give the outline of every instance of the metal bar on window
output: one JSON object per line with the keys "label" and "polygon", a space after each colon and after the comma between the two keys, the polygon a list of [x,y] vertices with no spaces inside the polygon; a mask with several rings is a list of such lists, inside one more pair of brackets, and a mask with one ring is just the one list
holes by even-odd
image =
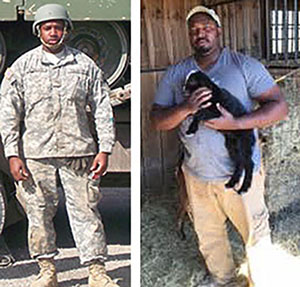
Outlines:
{"label": "metal bar on window", "polygon": [[270,15],[271,11],[270,10],[269,4],[269,0],[267,0],[265,1],[266,15],[266,21],[267,25],[266,32],[266,47],[267,51],[266,55],[267,61],[270,61],[270,47],[272,47],[272,44],[270,42],[270,29],[272,28],[270,18],[272,19],[272,15]]}
{"label": "metal bar on window", "polygon": [[284,0],[283,18],[283,40],[284,40],[283,45],[284,59],[286,63],[288,60],[288,17],[287,4],[287,0]]}
{"label": "metal bar on window", "polygon": [[294,0],[294,41],[295,53],[294,58],[296,62],[298,59],[298,0]]}
{"label": "metal bar on window", "polygon": [[278,1],[276,0],[274,2],[275,18],[274,24],[275,26],[275,58],[277,61],[279,57],[278,52],[278,44],[279,46],[278,35],[279,31],[278,24]]}
{"label": "metal bar on window", "polygon": [[293,64],[288,61],[292,60],[296,65],[300,60],[300,13],[298,0],[265,0],[265,14],[267,27],[265,31],[266,39],[266,60],[269,61],[275,60],[279,64],[283,60],[285,64]]}

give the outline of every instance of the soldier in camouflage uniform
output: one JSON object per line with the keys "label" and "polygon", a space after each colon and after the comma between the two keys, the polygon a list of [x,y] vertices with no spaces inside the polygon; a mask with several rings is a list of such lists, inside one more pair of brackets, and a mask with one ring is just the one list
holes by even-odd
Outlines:
{"label": "soldier in camouflage uniform", "polygon": [[[40,38],[42,45],[24,54],[6,72],[1,87],[1,134],[5,149],[5,154],[9,161],[11,172],[18,184],[18,192],[24,203],[29,223],[28,232],[29,251],[32,257],[37,259],[40,269],[40,274],[31,286],[46,287],[58,286],[56,272],[53,258],[58,252],[55,242],[56,238],[53,221],[58,205],[58,195],[56,184],[59,177],[65,192],[67,209],[73,234],[82,264],[89,265],[89,287],[101,286],[112,287],[118,286],[105,272],[104,262],[107,255],[107,249],[104,231],[97,205],[100,198],[99,184],[100,178],[107,168],[108,157],[114,144],[114,129],[112,109],[110,105],[109,92],[101,71],[91,59],[81,52],[64,45],[64,37],[72,27],[72,23],[65,8],[57,4],[47,4],[38,9],[33,26],[33,33]],[[92,116],[98,142],[96,144],[90,129],[88,113]]]}

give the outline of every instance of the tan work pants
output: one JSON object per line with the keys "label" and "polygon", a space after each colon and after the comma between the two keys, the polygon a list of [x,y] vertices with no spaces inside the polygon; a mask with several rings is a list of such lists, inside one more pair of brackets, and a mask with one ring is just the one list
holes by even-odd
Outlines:
{"label": "tan work pants", "polygon": [[226,229],[226,220],[229,219],[237,229],[241,235],[247,247],[254,245],[260,239],[270,234],[268,219],[268,211],[265,204],[264,197],[264,177],[263,170],[254,174],[251,188],[242,196],[232,189],[226,189],[223,182],[210,182],[202,181],[190,174],[183,166],[188,198],[193,220],[194,226],[199,242],[199,248],[206,262],[208,268],[215,280],[218,286],[227,286],[235,277],[235,267],[232,256],[231,249]]}

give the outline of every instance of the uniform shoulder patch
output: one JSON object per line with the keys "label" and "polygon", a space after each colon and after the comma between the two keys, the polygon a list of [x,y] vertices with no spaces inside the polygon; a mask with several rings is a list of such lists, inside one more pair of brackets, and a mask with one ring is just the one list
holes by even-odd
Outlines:
{"label": "uniform shoulder patch", "polygon": [[13,76],[14,75],[13,71],[9,68],[7,68],[4,75],[7,80],[10,80]]}

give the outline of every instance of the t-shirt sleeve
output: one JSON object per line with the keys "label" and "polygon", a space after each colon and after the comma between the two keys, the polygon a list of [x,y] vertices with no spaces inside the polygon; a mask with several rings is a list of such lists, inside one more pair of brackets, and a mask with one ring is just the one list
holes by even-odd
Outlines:
{"label": "t-shirt sleeve", "polygon": [[266,68],[265,69],[264,65],[257,60],[251,57],[246,57],[246,58],[243,64],[244,75],[245,75],[248,92],[250,97],[254,98],[265,92],[275,86],[276,84],[273,78]]}
{"label": "t-shirt sleeve", "polygon": [[154,103],[163,106],[169,107],[175,105],[174,93],[174,89],[173,84],[174,86],[174,81],[172,75],[172,69],[168,68],[166,72],[160,82],[157,89],[155,94]]}
{"label": "t-shirt sleeve", "polygon": [[250,97],[254,98],[265,92],[275,86],[276,84],[273,78],[269,72],[262,63],[255,59],[247,56],[244,61],[243,66],[243,70],[246,80],[247,87]]}

